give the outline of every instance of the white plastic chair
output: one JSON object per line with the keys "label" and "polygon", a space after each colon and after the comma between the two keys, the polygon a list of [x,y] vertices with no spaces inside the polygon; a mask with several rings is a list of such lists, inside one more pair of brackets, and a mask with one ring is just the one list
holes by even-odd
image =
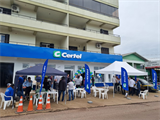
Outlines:
{"label": "white plastic chair", "polygon": [[76,98],[76,93],[79,93],[76,91],[76,87],[74,86],[73,92],[75,95],[75,100]]}
{"label": "white plastic chair", "polygon": [[[36,95],[35,93],[33,99],[34,97],[33,102],[34,105],[36,101],[36,107],[38,103],[38,101],[40,98],[40,94],[38,92]],[[42,103],[44,106],[44,100],[45,100],[44,96],[45,92],[41,92],[42,96]],[[38,97],[37,98],[37,96],[38,96]]]}
{"label": "white plastic chair", "polygon": [[102,99],[107,98],[108,100],[108,93],[106,93],[110,90],[109,89],[105,89],[103,93],[101,93],[102,95]]}
{"label": "white plastic chair", "polygon": [[146,98],[147,100],[147,96],[148,90],[143,90],[145,91],[140,91],[139,97],[139,99],[141,94],[142,96],[142,98],[145,99]]}
{"label": "white plastic chair", "polygon": [[84,90],[80,90],[81,98],[84,98],[84,95],[86,99],[86,91]]}
{"label": "white plastic chair", "polygon": [[96,90],[96,87],[94,87],[93,89],[92,87],[94,97],[96,97],[98,92],[100,91]]}
{"label": "white plastic chair", "polygon": [[[11,103],[12,101],[13,103],[13,97],[11,96],[7,96],[3,93],[0,93],[2,99],[0,109],[2,106],[4,102],[3,110],[7,109],[6,108],[7,105],[8,107]],[[9,100],[5,101],[5,98],[3,97],[11,98],[11,100]]]}

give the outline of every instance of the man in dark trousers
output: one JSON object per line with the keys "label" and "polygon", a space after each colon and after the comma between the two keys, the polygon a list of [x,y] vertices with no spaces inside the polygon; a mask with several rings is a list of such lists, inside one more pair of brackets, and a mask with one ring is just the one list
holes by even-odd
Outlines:
{"label": "man in dark trousers", "polygon": [[63,94],[62,99],[63,102],[65,94],[66,86],[66,82],[65,77],[62,77],[59,83],[59,92],[58,101],[60,101],[61,93]]}
{"label": "man in dark trousers", "polygon": [[94,82],[95,80],[93,74],[91,80],[92,78],[92,86],[94,86]]}
{"label": "man in dark trousers", "polygon": [[139,95],[140,91],[141,88],[139,79],[137,77],[137,91],[136,95]]}

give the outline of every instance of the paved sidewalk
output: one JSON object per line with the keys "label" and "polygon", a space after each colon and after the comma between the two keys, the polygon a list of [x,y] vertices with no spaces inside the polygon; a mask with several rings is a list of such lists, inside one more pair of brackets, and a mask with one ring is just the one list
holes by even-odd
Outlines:
{"label": "paved sidewalk", "polygon": [[[108,94],[109,98],[107,99],[99,99],[97,96],[96,98],[91,95],[87,95],[87,97],[85,98],[77,98],[73,101],[67,101],[66,105],[65,102],[61,102],[61,100],[57,105],[53,100],[51,97],[51,108],[50,110],[38,111],[34,111],[30,113],[24,112],[26,113],[21,113],[20,115],[27,114],[41,113],[46,112],[51,112],[60,111],[76,109],[83,108],[93,108],[106,106],[117,105],[129,104],[142,103],[147,102],[160,101],[160,96],[160,92],[156,93],[149,93],[149,95],[147,99],[143,100],[142,98],[138,98],[138,96],[130,96],[131,100],[126,99],[121,93],[116,93],[114,99],[113,96],[112,89],[111,89]],[[12,107],[7,107],[6,110],[0,109],[0,117],[14,116],[19,115],[15,113],[17,109],[18,108],[12,109],[10,108]],[[24,104],[23,109],[26,111],[28,107],[28,102],[27,100]],[[86,103],[89,101],[91,101],[94,103],[90,104]],[[154,95],[158,95],[159,97],[155,97]],[[34,109],[36,109],[36,107],[34,104]],[[43,105],[43,108],[45,108],[45,105]],[[1,103],[1,98],[0,101]]]}
{"label": "paved sidewalk", "polygon": [[122,105],[114,106],[110,106],[94,108],[80,109],[72,110],[68,110],[57,112],[52,112],[37,114],[32,114],[20,116],[16,116],[1,118],[1,120],[160,120],[160,113],[159,115],[160,109],[160,102],[149,102],[151,103],[136,104]]}

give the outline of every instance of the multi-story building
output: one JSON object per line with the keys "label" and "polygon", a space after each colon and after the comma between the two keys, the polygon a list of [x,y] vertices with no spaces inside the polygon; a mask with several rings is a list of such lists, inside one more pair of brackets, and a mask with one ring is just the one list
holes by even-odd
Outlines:
{"label": "multi-story building", "polygon": [[[1,73],[0,82],[0,86],[5,86],[9,82],[13,82],[14,77],[17,70],[19,70],[36,65],[36,64],[43,63],[45,59],[49,59],[49,66],[53,67],[60,70],[68,73],[72,78],[75,72],[80,69],[83,68],[85,63],[89,65],[91,72],[98,69],[102,68],[115,61],[122,61],[122,56],[114,54],[114,46],[120,45],[120,36],[113,33],[113,29],[117,28],[119,25],[118,4],[118,0],[0,0],[0,36],[1,40],[0,47],[0,67]],[[109,82],[109,77],[103,75],[102,82]]]}

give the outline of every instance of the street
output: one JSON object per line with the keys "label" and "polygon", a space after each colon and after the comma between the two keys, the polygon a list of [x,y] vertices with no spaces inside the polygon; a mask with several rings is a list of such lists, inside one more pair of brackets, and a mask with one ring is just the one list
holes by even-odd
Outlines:
{"label": "street", "polygon": [[152,102],[148,103],[144,103],[136,104],[124,105],[110,106],[94,108],[86,109],[87,108],[81,109],[69,110],[57,112],[43,113],[35,114],[31,114],[18,116],[1,118],[1,120],[28,120],[26,119],[35,120],[75,120],[115,120],[160,120],[160,102]]}

